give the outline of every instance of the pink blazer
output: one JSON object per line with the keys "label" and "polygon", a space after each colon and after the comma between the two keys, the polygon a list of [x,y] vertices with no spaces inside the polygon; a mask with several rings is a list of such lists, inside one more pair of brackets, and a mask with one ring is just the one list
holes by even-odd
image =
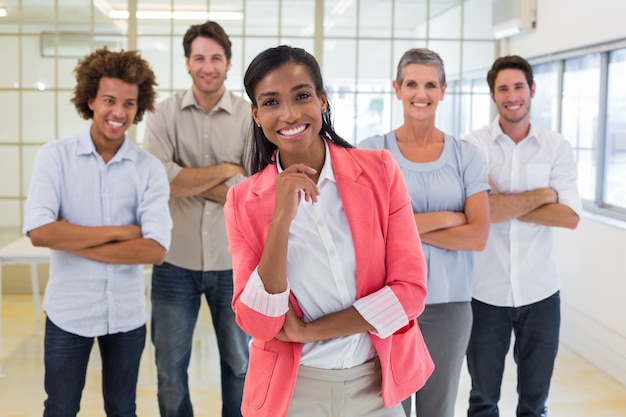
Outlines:
{"label": "pink blazer", "polygon": [[[426,267],[408,193],[398,165],[387,150],[346,149],[329,143],[332,164],[338,187],[353,237],[357,268],[357,297],[362,297],[387,286],[393,290],[409,318],[409,324],[385,339],[369,334],[380,359],[382,370],[382,398],[386,407],[397,404],[421,388],[434,368],[415,318],[423,311],[426,297]],[[252,337],[249,366],[244,388],[242,410],[244,416],[265,417],[280,417],[286,415],[295,385],[302,349],[302,344],[282,342],[274,338],[283,326],[284,317],[269,317],[252,310],[240,301],[240,296],[253,270],[258,266],[274,210],[276,165],[271,165],[230,190],[225,207],[225,212],[230,250],[233,256],[234,288],[233,306],[238,324]],[[297,314],[302,317],[297,301],[291,294],[291,301]]]}

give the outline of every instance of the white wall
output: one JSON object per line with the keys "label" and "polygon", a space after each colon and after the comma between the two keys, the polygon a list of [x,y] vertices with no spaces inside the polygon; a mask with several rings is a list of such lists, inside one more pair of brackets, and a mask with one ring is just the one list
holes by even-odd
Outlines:
{"label": "white wall", "polygon": [[[626,379],[626,225],[610,226],[593,217],[584,217],[576,231],[558,230],[557,235],[560,269],[562,273],[562,328],[561,337],[564,344],[625,385]],[[626,38],[626,25],[623,20],[626,15],[626,0],[595,0],[591,3],[586,0],[538,0],[537,29],[511,38],[502,44],[504,52],[531,58],[606,42]]]}
{"label": "white wall", "polygon": [[562,285],[561,297],[562,303],[562,322],[561,339],[563,343],[609,375],[626,386],[626,315],[626,229],[606,225],[585,217],[575,231],[561,230],[557,231],[557,243]]}
{"label": "white wall", "polygon": [[626,27],[624,20],[626,13],[626,2],[622,0],[537,0],[537,26],[535,30],[510,38],[508,48],[510,53],[530,58],[568,50],[614,40],[626,38]]}

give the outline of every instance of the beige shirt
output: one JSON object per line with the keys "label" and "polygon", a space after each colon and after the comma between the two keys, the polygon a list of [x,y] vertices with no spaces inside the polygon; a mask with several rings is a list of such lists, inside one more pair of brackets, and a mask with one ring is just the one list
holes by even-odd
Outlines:
{"label": "beige shirt", "polygon": [[[225,162],[243,165],[244,151],[251,136],[251,119],[250,103],[226,90],[214,109],[207,113],[198,105],[191,89],[174,94],[158,104],[154,113],[148,116],[144,144],[144,148],[163,162],[170,182],[179,174],[183,167],[203,167]],[[232,260],[228,248],[222,204],[195,196],[193,197],[171,197],[169,204],[173,221],[172,240],[170,249],[164,261],[180,267],[198,271],[215,271],[232,269]],[[238,175],[226,181],[229,187],[246,179],[244,175]]]}

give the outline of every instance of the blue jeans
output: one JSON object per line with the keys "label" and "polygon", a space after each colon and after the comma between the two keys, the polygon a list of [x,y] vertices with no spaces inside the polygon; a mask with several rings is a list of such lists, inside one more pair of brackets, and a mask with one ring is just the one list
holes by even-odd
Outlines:
{"label": "blue jeans", "polygon": [[249,336],[243,332],[235,322],[235,316],[231,306],[233,294],[233,283],[232,270],[220,271],[194,271],[165,263],[153,267],[151,297],[152,308],[151,335],[154,346],[158,377],[158,400],[161,417],[192,417],[193,413],[188,384],[188,370],[192,349],[193,335],[203,294],[206,298],[211,314],[220,356],[222,399],[222,417],[239,417],[245,376],[247,371],[249,352]]}
{"label": "blue jeans", "polygon": [[469,404],[468,417],[494,417],[499,416],[498,404],[506,356],[510,346],[511,332],[515,334],[513,357],[517,365],[517,381],[518,403],[516,414],[519,417],[547,417],[546,404],[559,341],[560,315],[560,296],[557,292],[548,298],[533,304],[516,308],[510,307],[496,307],[473,299],[472,304],[474,320],[467,355],[467,363],[472,382]]}
{"label": "blue jeans", "polygon": [[[84,386],[89,358],[94,342],[94,337],[83,337],[64,331],[47,318],[45,327],[44,355],[45,373],[44,384],[47,395],[43,417],[63,417],[76,416],[80,408],[80,402]],[[136,389],[141,355],[145,345],[146,325],[128,332],[112,334],[97,337],[102,360],[102,388],[106,415],[110,417],[136,417]]]}

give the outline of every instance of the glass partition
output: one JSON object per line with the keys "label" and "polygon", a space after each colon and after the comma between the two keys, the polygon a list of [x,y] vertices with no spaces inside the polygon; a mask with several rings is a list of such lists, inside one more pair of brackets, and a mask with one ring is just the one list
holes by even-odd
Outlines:
{"label": "glass partition", "polygon": [[595,53],[579,57],[567,59],[564,63],[562,98],[561,132],[571,144],[578,164],[579,190],[582,198],[595,201],[597,163],[599,110],[600,78],[600,54]]}
{"label": "glass partition", "polygon": [[605,149],[605,157],[606,165],[604,198],[607,204],[626,210],[626,76],[626,49],[620,49],[610,53],[608,68],[608,86]]}
{"label": "glass partition", "polygon": [[[99,0],[4,0],[9,15],[0,18],[0,49],[5,60],[0,75],[0,146],[2,178],[9,178],[0,191],[0,229],[6,227],[18,234],[33,161],[40,146],[49,141],[73,135],[87,128],[91,122],[80,118],[70,100],[75,81],[73,71],[79,59],[95,49],[106,45],[112,50],[137,49],[151,64],[157,76],[159,101],[190,86],[182,45],[182,37],[189,26],[210,19],[218,21],[230,36],[233,47],[232,67],[226,81],[227,88],[244,97],[242,78],[249,63],[261,50],[283,43],[301,47],[315,54],[321,65],[339,133],[353,143],[368,136],[389,131],[402,123],[402,108],[391,87],[399,58],[405,50],[415,47],[429,47],[440,53],[445,61],[449,81],[464,80],[469,72],[489,65],[493,61],[494,42],[484,25],[491,17],[490,0],[302,0],[295,1],[273,0]],[[441,109],[453,132],[461,131],[460,106],[445,106]],[[466,92],[471,110],[465,117],[473,120],[475,114],[488,111],[487,104],[474,102],[475,92],[471,89]],[[128,131],[131,139],[141,143],[145,129],[145,121]],[[455,98],[447,94],[444,103]]]}

